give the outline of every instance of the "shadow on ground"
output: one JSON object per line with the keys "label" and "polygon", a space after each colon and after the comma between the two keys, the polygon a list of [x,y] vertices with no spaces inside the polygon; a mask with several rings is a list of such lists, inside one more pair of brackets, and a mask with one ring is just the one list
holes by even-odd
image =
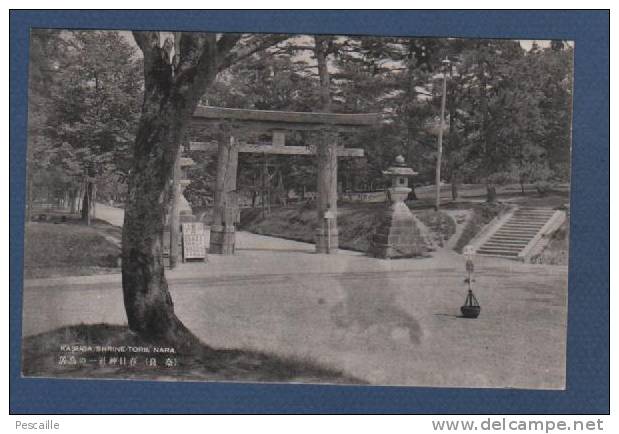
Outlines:
{"label": "shadow on ground", "polygon": [[[28,377],[102,378],[117,379],[145,379],[179,381],[295,382],[304,383],[365,384],[362,380],[347,375],[340,371],[323,367],[312,361],[248,350],[226,349],[219,350],[203,345],[185,354],[153,351],[157,348],[171,348],[167,343],[144,341],[125,326],[103,324],[80,325],[59,328],[52,331],[24,338],[22,350],[22,375]],[[129,347],[150,348],[151,352],[129,351]],[[157,367],[146,362],[156,358]],[[97,346],[108,347],[106,351],[97,351]],[[135,366],[129,366],[131,357],[135,357]],[[67,350],[64,345],[71,346],[72,351]],[[100,363],[105,356],[105,365]]]}

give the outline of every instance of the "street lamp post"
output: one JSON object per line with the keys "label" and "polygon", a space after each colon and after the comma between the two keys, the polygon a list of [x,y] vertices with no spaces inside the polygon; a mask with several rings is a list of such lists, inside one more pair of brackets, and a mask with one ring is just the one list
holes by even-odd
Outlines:
{"label": "street lamp post", "polygon": [[440,183],[441,176],[442,144],[443,138],[443,132],[445,125],[445,116],[446,94],[447,73],[447,69],[450,65],[450,62],[447,58],[442,61],[444,67],[442,87],[441,107],[440,116],[440,122],[438,136],[437,154],[436,173],[436,189],[435,208],[438,213],[440,206],[441,182]]}

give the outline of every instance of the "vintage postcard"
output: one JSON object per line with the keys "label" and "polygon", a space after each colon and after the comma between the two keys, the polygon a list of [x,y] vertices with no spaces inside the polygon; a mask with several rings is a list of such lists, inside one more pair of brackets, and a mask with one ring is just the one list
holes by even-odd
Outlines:
{"label": "vintage postcard", "polygon": [[41,377],[304,383],[484,388],[565,389],[573,62],[573,41],[318,35],[32,29],[30,36],[27,177],[21,372],[24,377]]}

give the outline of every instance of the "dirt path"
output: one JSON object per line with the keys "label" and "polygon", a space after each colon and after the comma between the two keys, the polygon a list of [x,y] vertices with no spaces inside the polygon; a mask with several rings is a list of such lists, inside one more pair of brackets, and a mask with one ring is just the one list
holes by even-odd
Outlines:
{"label": "dirt path", "polygon": [[[546,267],[493,258],[476,258],[476,293],[483,311],[476,321],[459,318],[459,308],[465,297],[463,257],[447,249],[440,249],[429,259],[380,260],[345,250],[336,255],[315,254],[311,244],[239,232],[239,248],[235,256],[209,255],[207,263],[186,263],[171,271],[166,271],[176,311],[185,324],[205,342],[216,347],[253,349],[310,360],[337,369],[374,384],[456,387],[562,388],[565,383],[566,322],[567,314],[567,267]],[[23,334],[30,335],[69,324],[96,323],[125,324],[120,275],[107,275],[33,280],[25,280],[23,307]],[[118,222],[118,211],[111,210],[109,215]]]}
{"label": "dirt path", "polygon": [[460,238],[465,227],[472,215],[472,210],[444,210],[442,211],[451,216],[456,224],[456,229],[454,234],[450,238],[447,242],[445,247],[450,250],[454,248]]}
{"label": "dirt path", "polygon": [[96,203],[96,217],[99,219],[104,220],[115,226],[123,227],[124,219],[124,210],[121,208],[114,207],[100,203]]}

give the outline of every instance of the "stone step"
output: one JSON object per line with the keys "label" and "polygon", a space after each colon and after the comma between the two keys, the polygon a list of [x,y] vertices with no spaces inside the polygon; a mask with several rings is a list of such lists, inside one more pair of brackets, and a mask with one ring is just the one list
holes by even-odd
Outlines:
{"label": "stone step", "polygon": [[517,210],[519,211],[515,211],[512,215],[519,216],[517,215],[537,216],[545,216],[554,214],[555,210],[547,211],[539,211]]}
{"label": "stone step", "polygon": [[527,218],[531,218],[540,219],[547,218],[551,217],[554,213],[550,214],[522,214],[514,213],[511,218],[523,218],[521,219]]}
{"label": "stone step", "polygon": [[502,230],[510,232],[538,232],[542,227],[543,226],[533,227],[525,227],[507,226],[503,226],[498,230]]}
{"label": "stone step", "polygon": [[541,223],[540,224],[528,223],[520,223],[508,222],[503,225],[502,228],[507,228],[505,227],[514,228],[535,229],[541,228],[545,224]]}
{"label": "stone step", "polygon": [[519,228],[521,229],[513,228],[501,228],[495,233],[499,233],[499,232],[507,234],[513,234],[520,235],[522,234],[527,235],[533,233],[533,234],[537,233],[540,229],[532,229],[534,228],[527,229]]}
{"label": "stone step", "polygon": [[523,234],[527,235],[532,233],[534,234],[538,232],[540,228],[501,228],[495,233],[504,232],[502,233],[519,234]]}
{"label": "stone step", "polygon": [[514,214],[509,218],[514,219],[530,219],[541,220],[549,218],[553,214],[549,215],[530,215],[518,214]]}
{"label": "stone step", "polygon": [[522,237],[531,237],[531,238],[539,231],[535,230],[533,231],[515,230],[500,230],[495,233],[495,235],[511,236]]}
{"label": "stone step", "polygon": [[535,232],[527,233],[525,234],[521,232],[516,233],[510,232],[498,232],[492,236],[494,237],[498,237],[498,239],[521,240],[529,240],[535,236]]}
{"label": "stone step", "polygon": [[532,222],[534,223],[545,222],[549,219],[547,217],[537,218],[538,217],[532,218],[534,217],[529,218],[521,217],[513,218],[513,217],[508,220],[511,222]]}
{"label": "stone step", "polygon": [[489,238],[508,240],[515,240],[519,241],[524,240],[528,240],[533,237],[527,234],[519,234],[499,233],[495,233]]}
{"label": "stone step", "polygon": [[522,243],[527,243],[529,239],[523,238],[519,238],[499,237],[491,237],[485,242],[501,242]]}
{"label": "stone step", "polygon": [[498,246],[484,246],[478,250],[481,251],[498,251],[505,252],[520,253],[522,250],[522,248],[510,248]]}
{"label": "stone step", "polygon": [[487,247],[483,246],[477,251],[480,252],[486,252],[495,251],[500,252],[515,253],[519,253],[521,249],[515,249],[500,247]]}
{"label": "stone step", "polygon": [[490,244],[509,244],[515,246],[523,246],[523,247],[530,243],[529,242],[529,241],[524,239],[520,240],[500,239],[491,238],[483,244],[485,245],[483,246]]}
{"label": "stone step", "polygon": [[480,254],[484,255],[485,254],[490,255],[501,256],[512,257],[516,257],[518,256],[518,252],[514,252],[501,250],[497,250],[479,249],[476,254]]}
{"label": "stone step", "polygon": [[535,216],[533,217],[540,216],[549,216],[553,215],[555,211],[552,211],[546,212],[547,211],[539,212],[521,211],[517,211],[513,213],[513,216]]}
{"label": "stone step", "polygon": [[542,227],[523,227],[503,226],[498,230],[504,230],[510,232],[531,232],[531,231],[535,232],[539,231]]}
{"label": "stone step", "polygon": [[517,219],[515,220],[530,220],[528,219],[537,220],[544,220],[548,219],[551,215],[550,216],[544,215],[521,215],[515,214],[510,217],[511,220]]}
{"label": "stone step", "polygon": [[482,248],[494,246],[503,246],[507,248],[523,249],[522,248],[527,244],[517,244],[498,242],[494,241],[492,242],[487,242],[485,243],[481,246]]}
{"label": "stone step", "polygon": [[553,215],[556,211],[545,208],[520,208],[490,236],[482,246],[477,250],[477,254],[512,258],[517,257],[519,253],[523,251],[529,243],[539,232]]}
{"label": "stone step", "polygon": [[[486,242],[495,243],[504,243],[510,245],[520,245],[524,247],[528,244],[530,240],[528,239],[493,239],[495,240],[490,240]],[[486,244],[485,242],[484,245]]]}
{"label": "stone step", "polygon": [[504,236],[502,236],[498,238],[493,238],[486,240],[486,242],[490,241],[495,242],[504,242],[519,243],[528,244],[529,242],[533,237],[526,237],[508,236],[510,237]]}

